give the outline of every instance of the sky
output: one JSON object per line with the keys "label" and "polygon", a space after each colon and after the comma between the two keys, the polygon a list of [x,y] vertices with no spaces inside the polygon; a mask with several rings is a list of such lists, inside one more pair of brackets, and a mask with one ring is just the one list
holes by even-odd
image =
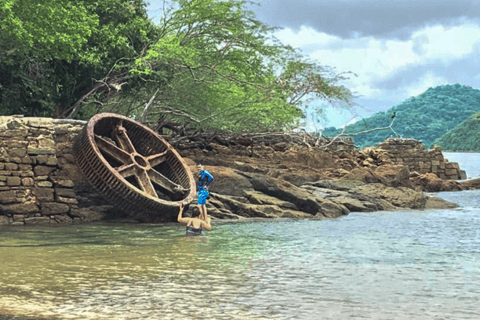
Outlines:
{"label": "sky", "polygon": [[[308,122],[308,129],[317,130],[325,126],[338,126],[357,121],[381,111],[385,111],[411,97],[421,94],[430,87],[458,83],[475,88],[480,88],[480,1],[476,0],[278,0],[258,0],[260,6],[252,5],[247,7],[255,12],[258,19],[267,25],[280,28],[273,34],[285,44],[299,49],[306,56],[322,65],[334,67],[337,72],[352,72],[357,75],[342,83],[356,95],[352,108],[348,110],[331,107],[326,108],[327,123]],[[163,0],[150,0],[150,14],[153,18],[155,10],[161,7]],[[318,100],[310,104],[315,107],[325,106],[325,101]]]}

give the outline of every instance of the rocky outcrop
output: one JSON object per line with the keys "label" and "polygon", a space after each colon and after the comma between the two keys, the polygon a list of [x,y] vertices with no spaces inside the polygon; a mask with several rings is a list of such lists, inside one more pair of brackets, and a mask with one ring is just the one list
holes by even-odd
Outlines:
{"label": "rocky outcrop", "polygon": [[[437,198],[426,196],[422,191],[458,190],[477,185],[442,179],[440,173],[444,173],[446,178],[453,178],[446,170],[451,167],[459,170],[458,165],[445,161],[438,150],[424,151],[420,145],[390,139],[378,148],[369,148],[361,151],[355,150],[352,144],[344,141],[338,144],[329,144],[328,149],[317,145],[318,139],[313,139],[304,146],[292,145],[284,142],[264,143],[237,143],[232,149],[214,142],[205,144],[203,149],[178,149],[192,172],[196,171],[194,160],[201,160],[215,178],[210,190],[212,195],[207,204],[211,216],[215,219],[273,218],[314,219],[336,218],[350,213],[383,210],[441,208],[450,208],[456,205]],[[20,225],[31,224],[65,224],[124,218],[126,214],[115,208],[99,193],[94,190],[78,168],[72,153],[72,142],[86,122],[42,118],[0,117],[0,224]]]}

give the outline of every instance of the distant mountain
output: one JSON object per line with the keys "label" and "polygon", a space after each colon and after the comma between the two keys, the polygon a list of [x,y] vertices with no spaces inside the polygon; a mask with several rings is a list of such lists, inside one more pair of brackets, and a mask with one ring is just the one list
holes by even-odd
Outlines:
{"label": "distant mountain", "polygon": [[440,146],[443,150],[456,151],[480,151],[480,112],[471,116],[449,131],[436,140],[435,139],[434,145]]}
{"label": "distant mountain", "polygon": [[[418,96],[409,98],[400,104],[391,108],[385,112],[380,112],[368,118],[363,119],[347,127],[344,133],[354,133],[376,128],[389,126],[395,111],[395,121],[392,127],[401,137],[422,140],[426,147],[430,148],[435,140],[459,124],[474,113],[480,112],[480,90],[458,84],[453,85],[447,85],[430,88]],[[375,145],[387,138],[396,135],[390,130],[380,130],[354,136],[354,141],[357,146],[362,147]],[[329,137],[339,134],[342,130],[331,127],[325,129],[322,134]]]}

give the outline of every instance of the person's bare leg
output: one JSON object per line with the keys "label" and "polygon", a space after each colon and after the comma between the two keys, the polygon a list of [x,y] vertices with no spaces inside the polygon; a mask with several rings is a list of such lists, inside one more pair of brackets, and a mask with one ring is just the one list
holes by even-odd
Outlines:
{"label": "person's bare leg", "polygon": [[197,206],[199,210],[200,213],[199,218],[201,220],[207,221],[205,219],[204,207],[206,206],[199,204]]}

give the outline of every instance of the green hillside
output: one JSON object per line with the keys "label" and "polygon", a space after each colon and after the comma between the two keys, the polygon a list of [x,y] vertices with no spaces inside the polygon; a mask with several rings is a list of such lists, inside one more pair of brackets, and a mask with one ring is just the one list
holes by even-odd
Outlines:
{"label": "green hillside", "polygon": [[454,128],[443,135],[434,142],[434,145],[440,146],[443,150],[458,151],[476,151],[480,150],[480,112],[471,116],[462,122]]}
{"label": "green hillside", "polygon": [[[418,139],[423,141],[427,148],[431,147],[435,140],[459,124],[471,115],[480,111],[480,90],[458,84],[430,88],[425,92],[416,97],[412,97],[385,112],[380,112],[368,118],[363,119],[347,127],[345,133],[352,133],[360,132],[376,128],[389,126],[393,113],[396,112],[395,121],[392,127],[401,137]],[[380,130],[365,134],[354,136],[354,143],[361,148],[368,146],[375,145],[380,142],[391,136],[395,136],[391,130]],[[342,130],[331,127],[323,130],[323,135],[330,137],[339,134]]]}

